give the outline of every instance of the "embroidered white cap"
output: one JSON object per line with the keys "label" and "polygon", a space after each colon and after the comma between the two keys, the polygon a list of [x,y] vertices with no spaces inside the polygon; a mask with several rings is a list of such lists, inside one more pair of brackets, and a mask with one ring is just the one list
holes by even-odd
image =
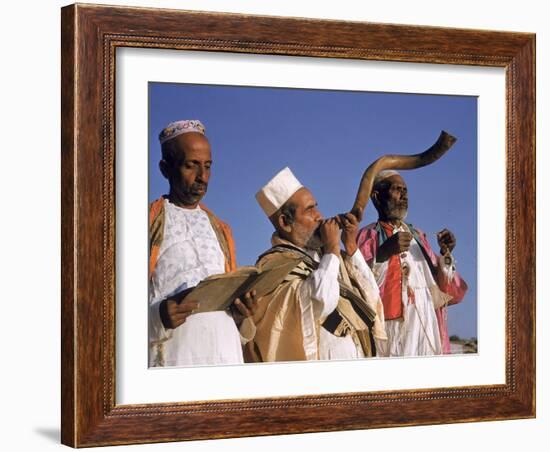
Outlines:
{"label": "embroidered white cap", "polygon": [[203,124],[198,120],[180,120],[178,121],[172,122],[165,127],[159,134],[159,140],[161,145],[170,140],[182,134],[187,133],[193,132],[198,133],[205,135],[205,128]]}
{"label": "embroidered white cap", "polygon": [[266,214],[269,217],[275,213],[279,208],[283,206],[290,197],[304,186],[299,182],[290,169],[286,167],[274,176],[261,190],[256,193],[256,199],[260,206]]}

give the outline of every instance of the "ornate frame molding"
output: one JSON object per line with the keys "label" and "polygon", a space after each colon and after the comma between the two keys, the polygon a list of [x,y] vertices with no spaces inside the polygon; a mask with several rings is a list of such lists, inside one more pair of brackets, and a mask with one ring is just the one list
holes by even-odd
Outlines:
{"label": "ornate frame molding", "polygon": [[[62,443],[75,447],[338,430],[534,417],[535,413],[535,38],[532,34],[303,19],[85,5],[77,4],[62,8]],[[504,67],[506,71],[507,144],[506,155],[506,384],[500,385],[236,400],[120,406],[115,404],[115,179],[115,55],[117,47],[140,47],[374,60]]]}

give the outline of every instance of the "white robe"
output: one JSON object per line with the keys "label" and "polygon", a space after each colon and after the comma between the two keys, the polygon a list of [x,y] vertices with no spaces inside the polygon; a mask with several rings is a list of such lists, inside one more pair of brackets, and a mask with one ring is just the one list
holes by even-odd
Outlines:
{"label": "white robe", "polygon": [[233,319],[226,311],[191,314],[183,324],[174,329],[165,329],[160,319],[159,306],[161,301],[185,289],[196,286],[201,280],[213,274],[224,273],[224,256],[206,213],[198,207],[194,209],[179,208],[165,199],[165,222],[163,238],[155,270],[150,283],[149,304],[149,366],[171,366],[233,364],[243,363],[241,337]]}
{"label": "white robe", "polygon": [[[388,340],[377,344],[377,348],[380,356],[415,356],[438,355],[442,353],[442,348],[433,298],[430,287],[435,287],[436,283],[421,249],[416,240],[412,240],[408,251],[400,254],[402,262],[406,262],[410,269],[408,285],[414,294],[414,303],[409,303],[406,291],[403,291],[402,299],[404,300],[403,319],[385,320],[385,326]],[[388,266],[388,261],[381,263],[374,263],[373,271],[380,284],[385,278]],[[403,225],[397,231],[405,231]]]}
{"label": "white robe", "polygon": [[[299,297],[302,314],[303,331],[310,331],[315,327],[313,322],[318,321],[323,322],[328,315],[336,309],[339,298],[339,286],[338,279],[340,260],[335,254],[324,254],[320,260],[316,252],[306,250],[315,261],[319,262],[319,266],[303,283],[300,288]],[[362,358],[364,354],[361,345],[355,342],[350,334],[343,337],[338,337],[321,327],[319,335],[319,360],[338,360]],[[358,249],[350,259],[351,265],[350,275],[367,287],[367,291],[379,300],[379,293],[377,283],[371,270],[366,263]],[[314,315],[309,315],[311,309]]]}

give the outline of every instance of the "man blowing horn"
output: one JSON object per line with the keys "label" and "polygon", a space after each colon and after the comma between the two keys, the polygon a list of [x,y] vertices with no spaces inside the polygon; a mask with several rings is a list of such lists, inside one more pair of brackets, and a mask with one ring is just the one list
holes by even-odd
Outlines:
{"label": "man blowing horn", "polygon": [[[249,361],[276,361],[346,359],[358,358],[375,355],[376,342],[385,340],[384,315],[377,285],[372,273],[357,248],[358,221],[352,213],[325,220],[319,210],[314,196],[307,188],[303,187],[289,169],[285,168],[257,193],[256,198],[275,228],[272,238],[272,247],[258,258],[258,266],[275,261],[297,260],[297,265],[271,293],[260,298],[254,314],[256,334],[253,340],[246,345],[245,359]],[[340,234],[344,249],[340,251]]]}

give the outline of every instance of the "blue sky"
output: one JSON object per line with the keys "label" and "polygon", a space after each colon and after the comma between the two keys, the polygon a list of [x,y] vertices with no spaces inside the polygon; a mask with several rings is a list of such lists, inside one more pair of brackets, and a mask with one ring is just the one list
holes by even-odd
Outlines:
{"label": "blue sky", "polygon": [[[443,129],[458,137],[457,143],[441,160],[426,168],[402,172],[409,189],[409,214],[406,220],[427,233],[433,248],[438,250],[435,233],[446,227],[456,234],[457,246],[454,251],[459,271],[470,287],[462,303],[449,308],[449,332],[464,337],[477,337],[477,97],[359,92],[160,83],[150,82],[149,87],[149,202],[168,192],[168,185],[158,169],[160,154],[158,134],[169,122],[181,119],[200,119],[205,126],[213,154],[212,176],[204,203],[233,228],[239,265],[252,265],[259,254],[269,248],[273,228],[256,202],[254,195],[274,175],[287,165],[299,179],[316,197],[321,211],[326,216],[348,211],[352,206],[362,174],[371,162],[386,153],[411,154],[425,150],[435,141]],[[376,221],[376,212],[369,202],[362,225]]]}

